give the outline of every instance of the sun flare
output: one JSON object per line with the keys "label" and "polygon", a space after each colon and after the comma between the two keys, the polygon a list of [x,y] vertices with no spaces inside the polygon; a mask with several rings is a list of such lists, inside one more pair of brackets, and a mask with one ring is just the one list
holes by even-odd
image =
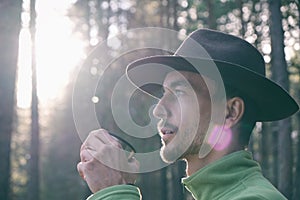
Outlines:
{"label": "sun flare", "polygon": [[[72,71],[85,56],[85,42],[73,34],[73,22],[66,16],[67,10],[74,0],[66,0],[62,1],[55,0],[53,1],[37,1],[36,8],[37,15],[36,24],[36,57],[37,79],[37,87],[38,97],[41,104],[45,104],[61,95],[62,95],[64,86],[68,84],[70,80],[70,76]],[[23,6],[25,14],[22,15],[23,28],[20,33],[20,42],[18,66],[17,101],[17,106],[20,107],[25,108],[30,106],[31,98],[31,43],[30,34],[28,26],[28,9],[26,14],[26,9],[30,7],[27,5]],[[29,3],[28,1],[24,1],[24,4]]]}

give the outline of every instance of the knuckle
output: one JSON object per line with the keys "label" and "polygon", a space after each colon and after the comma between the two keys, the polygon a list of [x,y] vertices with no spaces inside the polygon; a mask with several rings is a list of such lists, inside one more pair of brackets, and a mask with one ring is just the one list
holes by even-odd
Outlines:
{"label": "knuckle", "polygon": [[111,146],[112,145],[104,145],[100,147],[99,148],[94,156],[94,158],[99,159],[106,159],[112,156],[113,156],[113,150]]}
{"label": "knuckle", "polygon": [[90,135],[96,135],[108,133],[107,130],[101,128],[101,129],[94,130],[90,132]]}
{"label": "knuckle", "polygon": [[100,128],[102,129],[98,129],[99,133],[106,133],[107,135],[108,131],[107,130]]}
{"label": "knuckle", "polygon": [[112,147],[109,145],[103,145],[103,147],[101,149],[101,153],[104,155],[110,155],[108,154],[112,153]]}
{"label": "knuckle", "polygon": [[91,137],[96,135],[97,133],[98,135],[98,130],[94,130],[90,132],[89,135],[90,137],[91,135]]}

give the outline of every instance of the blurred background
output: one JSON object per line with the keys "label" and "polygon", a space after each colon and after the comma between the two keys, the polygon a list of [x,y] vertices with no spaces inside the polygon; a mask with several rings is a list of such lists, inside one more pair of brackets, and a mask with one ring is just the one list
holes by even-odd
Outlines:
{"label": "blurred background", "polygon": [[[108,38],[132,29],[152,26],[172,29],[181,34],[187,34],[198,28],[209,28],[219,30],[242,37],[258,48],[263,55],[267,66],[267,76],[282,86],[300,103],[300,16],[300,1],[283,0],[159,0],[0,0],[0,152],[0,200],[28,199],[32,200],[69,199],[84,199],[91,194],[85,182],[79,177],[76,167],[79,160],[80,139],[75,128],[72,112],[72,93],[77,73],[88,54],[95,46]],[[300,112],[289,118],[276,122],[258,123],[252,135],[250,147],[255,159],[260,162],[265,176],[289,199],[298,200],[300,196]],[[181,179],[184,175],[185,164],[181,161],[157,171],[143,174],[138,178],[137,185],[141,188],[144,200],[153,199],[162,200],[171,199],[176,200],[193,199],[180,183]],[[102,92],[100,88],[90,100],[95,104],[99,120],[106,129],[121,132],[112,121],[109,90]],[[123,73],[127,63],[142,56],[166,53],[155,50],[145,50],[124,56],[112,63],[111,77],[102,81],[109,88]],[[138,115],[147,108],[141,102],[145,97],[137,92],[139,101],[132,103],[137,105],[129,111],[138,124],[146,124],[149,119]],[[86,71],[87,80],[99,77],[103,73],[98,67],[100,60],[93,59]],[[139,144],[145,152],[149,148],[159,147],[159,137],[146,144]],[[119,50],[112,47],[111,56]]]}

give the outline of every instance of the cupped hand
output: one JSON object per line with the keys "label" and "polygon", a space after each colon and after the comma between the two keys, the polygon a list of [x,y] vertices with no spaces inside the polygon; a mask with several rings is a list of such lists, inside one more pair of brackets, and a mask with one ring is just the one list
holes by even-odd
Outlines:
{"label": "cupped hand", "polygon": [[113,137],[104,129],[99,129],[91,132],[82,145],[80,151],[80,157],[81,161],[78,163],[77,168],[80,175],[87,183],[90,189],[93,193],[110,186],[124,184],[133,184],[137,178],[137,174],[131,172],[138,172],[139,164],[137,160],[133,157],[125,152],[118,141]]}

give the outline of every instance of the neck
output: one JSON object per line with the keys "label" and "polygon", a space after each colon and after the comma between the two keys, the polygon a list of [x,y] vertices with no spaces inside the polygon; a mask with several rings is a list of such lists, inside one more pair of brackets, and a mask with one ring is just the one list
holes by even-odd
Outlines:
{"label": "neck", "polygon": [[197,154],[187,155],[186,158],[187,166],[186,170],[187,176],[189,176],[201,169],[207,165],[227,155],[236,151],[239,151],[243,149],[241,146],[236,147],[232,148],[225,148],[224,150],[220,151],[219,151],[212,149],[212,150],[207,156],[203,158],[199,158],[199,155]]}

